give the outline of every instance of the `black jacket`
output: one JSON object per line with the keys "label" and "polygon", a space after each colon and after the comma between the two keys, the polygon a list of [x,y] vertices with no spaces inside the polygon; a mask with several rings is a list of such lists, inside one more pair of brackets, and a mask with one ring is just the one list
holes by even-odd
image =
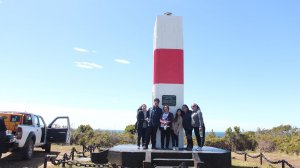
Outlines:
{"label": "black jacket", "polygon": [[189,110],[186,114],[185,112],[181,113],[184,115],[182,115],[183,119],[183,128],[186,129],[192,129],[192,120],[191,115],[192,117],[192,111]]}
{"label": "black jacket", "polygon": [[[145,119],[143,111],[139,111],[137,115],[137,129],[139,130],[143,128],[143,124],[145,121]],[[146,114],[147,116],[147,111]]]}
{"label": "black jacket", "polygon": [[160,123],[160,119],[162,114],[162,109],[158,107],[156,107],[158,108],[153,107],[149,108],[147,112],[147,116],[150,120],[150,121],[149,125],[155,127],[159,127]]}
{"label": "black jacket", "polygon": [[0,132],[5,132],[7,129],[5,125],[3,117],[0,117]]}

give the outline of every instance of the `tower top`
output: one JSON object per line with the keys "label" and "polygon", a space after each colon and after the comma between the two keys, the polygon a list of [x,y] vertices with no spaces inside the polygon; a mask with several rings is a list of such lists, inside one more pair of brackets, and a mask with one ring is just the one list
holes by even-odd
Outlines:
{"label": "tower top", "polygon": [[173,14],[170,12],[165,12],[164,15],[171,16]]}

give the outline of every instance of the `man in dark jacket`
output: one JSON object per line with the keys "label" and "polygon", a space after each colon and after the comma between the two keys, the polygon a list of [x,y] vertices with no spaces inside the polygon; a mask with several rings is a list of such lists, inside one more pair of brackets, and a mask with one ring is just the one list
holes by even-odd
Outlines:
{"label": "man in dark jacket", "polygon": [[147,116],[148,124],[146,136],[146,144],[144,148],[144,149],[148,149],[148,146],[151,138],[152,148],[152,149],[156,149],[156,133],[160,124],[160,118],[162,114],[162,109],[158,106],[160,101],[158,98],[155,98],[153,102],[153,107],[149,108],[147,112]]}
{"label": "man in dark jacket", "polygon": [[0,155],[1,155],[4,149],[4,144],[6,137],[6,131],[7,129],[4,122],[4,118],[2,117],[0,117]]}

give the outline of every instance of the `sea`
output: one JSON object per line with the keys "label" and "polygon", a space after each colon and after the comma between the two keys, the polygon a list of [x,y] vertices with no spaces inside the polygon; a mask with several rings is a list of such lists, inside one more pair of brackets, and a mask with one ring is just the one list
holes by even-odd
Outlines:
{"label": "sea", "polygon": [[[225,132],[213,132],[215,133],[217,137],[221,137],[221,138],[225,136]],[[122,133],[125,131],[123,130],[107,130],[110,131],[117,133]],[[207,135],[211,132],[206,132],[206,136]]]}

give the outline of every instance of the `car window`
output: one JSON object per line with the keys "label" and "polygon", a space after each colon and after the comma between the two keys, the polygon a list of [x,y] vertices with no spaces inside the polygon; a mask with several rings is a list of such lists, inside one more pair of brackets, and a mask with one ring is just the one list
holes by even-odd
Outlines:
{"label": "car window", "polygon": [[41,117],[39,116],[38,118],[40,126],[40,127],[44,128],[42,127],[45,127],[44,123]]}
{"label": "car window", "polygon": [[51,128],[64,128],[62,129],[68,128],[68,120],[65,118],[61,118],[57,119],[54,123],[53,122]]}
{"label": "car window", "polygon": [[10,122],[20,122],[20,116],[15,115],[11,115]]}
{"label": "car window", "polygon": [[33,118],[33,124],[36,126],[40,125],[39,124],[38,118],[39,117],[35,116]]}
{"label": "car window", "polygon": [[24,115],[23,122],[24,125],[33,125],[32,119],[31,115],[27,114],[29,115]]}

